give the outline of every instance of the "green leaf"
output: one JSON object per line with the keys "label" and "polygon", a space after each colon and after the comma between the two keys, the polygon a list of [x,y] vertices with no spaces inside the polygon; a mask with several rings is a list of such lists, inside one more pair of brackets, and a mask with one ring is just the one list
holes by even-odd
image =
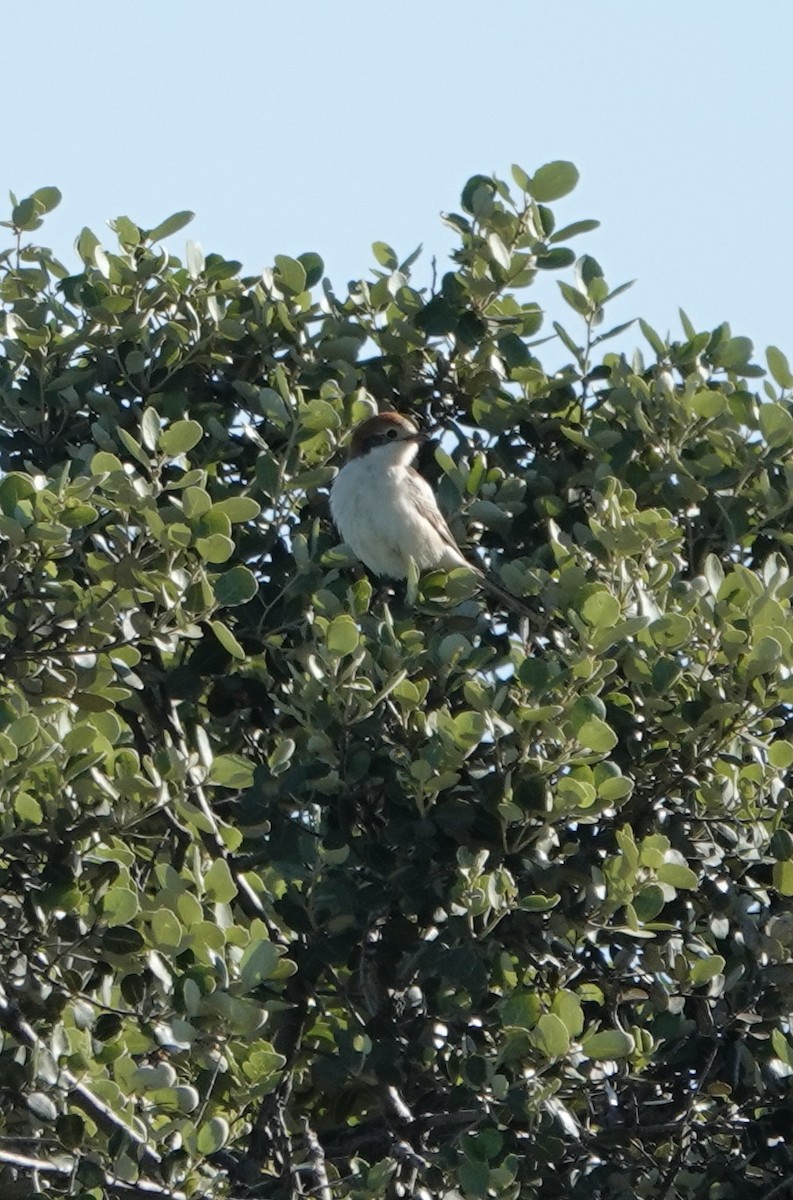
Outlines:
{"label": "green leaf", "polygon": [[14,743],[17,747],[22,748],[35,740],[39,732],[39,722],[36,716],[32,714],[27,714],[14,721],[6,727],[5,733]]}
{"label": "green leaf", "polygon": [[249,761],[237,753],[217,755],[213,760],[209,772],[209,782],[238,790],[244,790],[252,786],[253,780],[253,766]]}
{"label": "green leaf", "polygon": [[164,530],[164,534],[169,544],[179,548],[185,548],[190,545],[192,538],[192,533],[190,529],[185,523],[175,522],[168,525]]}
{"label": "green leaf", "polygon": [[780,770],[786,770],[793,765],[793,742],[782,740],[777,740],[768,748],[768,755],[769,763],[774,767]]}
{"label": "green leaf", "polygon": [[554,232],[548,240],[550,244],[556,244],[564,242],[575,236],[595,230],[600,226],[600,221],[589,219],[572,223]]}
{"label": "green leaf", "polygon": [[578,169],[570,162],[561,160],[549,163],[540,168],[531,179],[530,183],[531,193],[535,200],[547,202],[561,198],[571,192],[577,184],[579,177]]}
{"label": "green leaf", "polygon": [[159,414],[155,408],[147,407],[144,411],[141,417],[140,428],[142,441],[145,447],[153,452],[156,449],[160,435],[160,418]]}
{"label": "green leaf", "polygon": [[306,286],[306,272],[302,264],[297,260],[284,255],[275,255],[275,281],[279,288],[295,294],[303,292]]}
{"label": "green leaf", "polygon": [[733,337],[720,341],[711,353],[714,364],[725,369],[740,372],[747,364],[753,353],[753,343],[748,337]]}
{"label": "green leaf", "polygon": [[483,713],[475,710],[468,710],[457,714],[452,720],[452,733],[457,746],[466,751],[478,745],[487,730],[487,721]]}
{"label": "green leaf", "polygon": [[638,891],[633,900],[634,909],[639,920],[643,923],[653,922],[662,910],[666,901],[665,893],[661,887],[655,884],[651,884]]}
{"label": "green leaf", "polygon": [[99,244],[99,240],[93,232],[85,226],[82,230],[75,243],[78,254],[85,264],[89,265],[93,265],[95,260],[95,252]]}
{"label": "green leaf", "polygon": [[85,1136],[85,1124],[81,1116],[75,1113],[63,1113],[57,1117],[55,1126],[58,1139],[67,1150],[76,1150],[82,1143]]}
{"label": "green leaf", "polygon": [[580,315],[585,316],[589,314],[592,307],[591,303],[587,296],[567,283],[562,281],[557,281],[558,286],[567,304]]}
{"label": "green leaf", "polygon": [[244,660],[246,656],[244,649],[228,627],[222,622],[218,620],[211,620],[210,626],[217,639],[226,651],[234,658],[238,660]]}
{"label": "green leaf", "polygon": [[703,565],[703,573],[711,593],[714,597],[718,597],[721,588],[725,579],[724,570],[721,562],[714,554],[708,554]]}
{"label": "green leaf", "polygon": [[395,271],[398,266],[398,258],[395,252],[387,243],[380,241],[375,241],[372,245],[372,250],[377,261],[389,271]]}
{"label": "green leaf", "polygon": [[133,249],[139,245],[142,239],[142,231],[127,216],[120,216],[110,223],[116,234],[122,247],[127,250]]}
{"label": "green leaf", "polygon": [[694,393],[690,400],[691,408],[695,415],[705,420],[710,420],[718,416],[725,410],[726,400],[722,393],[718,390],[703,389]]}
{"label": "green leaf", "polygon": [[503,1025],[529,1029],[534,1028],[542,1013],[542,1007],[537,993],[517,990],[499,1003],[499,1013]]}
{"label": "green leaf", "polygon": [[598,794],[592,783],[565,775],[560,778],[556,785],[556,795],[563,808],[570,810],[577,808],[586,808],[594,804]]}
{"label": "green leaf", "polygon": [[786,860],[775,862],[772,869],[773,883],[774,888],[783,896],[793,896],[793,860]]}
{"label": "green leaf", "polygon": [[341,425],[341,416],[334,406],[326,401],[314,398],[300,412],[300,423],[303,428],[316,432],[332,429],[339,429]]}
{"label": "green leaf", "polygon": [[33,497],[36,493],[35,485],[29,476],[18,472],[12,472],[0,481],[0,505],[5,513],[12,516],[19,501]]}
{"label": "green leaf", "polygon": [[210,563],[220,564],[225,562],[233,555],[235,547],[232,539],[224,534],[215,533],[205,537],[199,537],[196,541],[196,549],[201,557],[206,561]]}
{"label": "green leaf", "polygon": [[692,986],[700,986],[709,982],[716,976],[723,972],[725,965],[725,959],[720,955],[711,955],[697,960],[690,969],[689,976]]}
{"label": "green leaf", "polygon": [[668,347],[666,343],[649,324],[645,320],[640,319],[639,324],[643,334],[659,358],[663,358],[668,352]]}
{"label": "green leaf", "polygon": [[[466,1197],[475,1200],[482,1197],[486,1197],[489,1189],[491,1171],[486,1163],[469,1159],[464,1159],[457,1169],[461,1186]],[[379,1194],[386,1194],[384,1191]]]}
{"label": "green leaf", "polygon": [[230,872],[228,865],[224,859],[216,859],[204,876],[204,883],[207,894],[214,903],[229,903],[237,895],[238,887]]}
{"label": "green leaf", "polygon": [[196,1147],[200,1155],[207,1156],[217,1153],[228,1141],[230,1131],[228,1123],[225,1118],[215,1116],[199,1127],[196,1139]]}
{"label": "green leaf", "polygon": [[182,229],[194,219],[195,214],[187,209],[171,215],[152,229],[145,232],[146,239],[153,242],[161,241]]}
{"label": "green leaf", "polygon": [[225,514],[232,523],[241,523],[250,521],[256,518],[261,512],[261,506],[254,500],[247,496],[233,496],[215,503],[214,510]]}
{"label": "green leaf", "polygon": [[772,836],[769,843],[769,853],[778,860],[789,860],[793,859],[793,836],[788,830],[782,829],[777,829]]}
{"label": "green leaf", "polygon": [[245,992],[249,991],[272,978],[280,960],[277,947],[267,940],[258,940],[250,944],[246,950],[240,962],[240,970],[242,987]]}
{"label": "green leaf", "polygon": [[38,216],[39,211],[32,197],[27,197],[13,207],[11,219],[13,227],[18,230],[30,232],[38,228],[41,222]]}
{"label": "green leaf", "polygon": [[592,256],[584,254],[576,264],[576,279],[580,282],[582,286],[588,290],[593,281],[603,281],[603,271],[599,263]]}
{"label": "green leaf", "polygon": [[340,656],[344,656],[353,653],[358,647],[360,636],[359,630],[354,620],[349,615],[343,614],[334,618],[330,623],[327,630],[326,639],[328,650],[332,653]]}
{"label": "green leaf", "polygon": [[150,459],[136,439],[125,429],[121,426],[118,426],[115,431],[118,438],[127,450],[138,463],[148,468],[150,465]]}
{"label": "green leaf", "polygon": [[761,430],[769,446],[774,450],[790,444],[793,439],[793,418],[787,408],[778,403],[765,403],[760,406],[759,413],[759,422]]}
{"label": "green leaf", "polygon": [[686,313],[682,308],[679,308],[679,314],[681,322],[686,338],[690,341],[694,339],[697,335],[696,330]]}
{"label": "green leaf", "polygon": [[146,366],[146,356],[139,350],[132,350],[127,355],[124,361],[124,369],[131,377],[134,374],[143,374]]}
{"label": "green leaf", "polygon": [[137,893],[129,888],[121,886],[115,886],[110,888],[104,897],[102,907],[103,918],[109,926],[128,925],[139,913],[139,902]]}
{"label": "green leaf", "polygon": [[668,884],[676,888],[687,890],[695,890],[698,886],[698,879],[696,873],[688,867],[681,864],[670,862],[664,862],[657,869],[657,877],[659,882]]}
{"label": "green leaf", "polygon": [[670,613],[651,623],[648,631],[657,645],[669,649],[685,645],[690,640],[692,629],[692,623],[690,619],[678,614]]}
{"label": "green leaf", "polygon": [[102,944],[105,951],[122,957],[127,957],[141,950],[144,945],[143,937],[137,929],[132,926],[118,926],[107,930],[102,938]]}
{"label": "green leaf", "polygon": [[105,452],[100,451],[94,455],[91,461],[91,472],[95,475],[123,471],[123,467],[121,462],[115,455]]}
{"label": "green leaf", "polygon": [[579,998],[572,992],[564,990],[557,993],[552,1002],[552,1013],[559,1017],[563,1023],[571,1039],[579,1036],[584,1028],[584,1014]]}
{"label": "green leaf", "polygon": [[184,929],[176,914],[168,909],[162,908],[152,914],[151,919],[151,925],[154,944],[160,949],[175,951],[180,947],[184,936]]}
{"label": "green leaf", "polygon": [[33,192],[31,199],[32,199],[39,213],[47,213],[51,211],[60,204],[62,198],[62,194],[58,188],[53,186],[39,188]]}
{"label": "green leaf", "polygon": [[775,346],[771,345],[765,349],[770,372],[776,383],[783,389],[793,388],[793,377],[788,360],[784,353]]}
{"label": "green leaf", "polygon": [[615,747],[618,741],[617,735],[606,722],[597,717],[591,717],[582,723],[576,730],[576,738],[581,745],[597,753],[607,753]]}
{"label": "green leaf", "polygon": [[322,278],[324,274],[324,262],[320,255],[313,252],[307,252],[298,256],[298,261],[302,266],[304,270],[306,278],[305,286],[308,288],[314,287]]}
{"label": "green leaf", "polygon": [[547,1059],[551,1060],[565,1056],[568,1052],[570,1047],[570,1037],[569,1032],[564,1023],[557,1014],[547,1013],[540,1017],[535,1028],[531,1034],[531,1040],[536,1047]]}
{"label": "green leaf", "polygon": [[522,896],[519,902],[519,908],[524,911],[529,912],[546,912],[557,906],[561,898],[559,893],[548,896],[539,894],[527,894]]}
{"label": "green leaf", "polygon": [[619,620],[621,613],[620,603],[606,588],[595,585],[591,585],[587,590],[586,597],[580,605],[580,611],[583,618],[587,623],[595,628],[605,628],[613,626]]}
{"label": "green leaf", "polygon": [[556,247],[543,254],[538,254],[536,264],[539,269],[546,270],[555,270],[564,268],[573,264],[576,256],[572,249],[565,247]]}
{"label": "green leaf", "polygon": [[776,1055],[787,1067],[793,1067],[793,1047],[781,1031],[777,1027],[771,1031],[771,1042]]}
{"label": "green leaf", "polygon": [[491,178],[477,173],[469,179],[464,186],[461,195],[461,202],[464,209],[482,220],[489,216],[493,207],[493,197],[496,191],[495,181]]}
{"label": "green leaf", "polygon": [[169,456],[176,456],[187,452],[195,447],[202,438],[204,431],[200,423],[194,420],[185,419],[176,421],[163,431],[159,440],[159,446],[163,453]]}
{"label": "green leaf", "polygon": [[182,493],[182,503],[185,516],[191,521],[196,520],[209,511],[212,507],[212,501],[210,495],[204,488],[196,486],[187,486]]}
{"label": "green leaf", "polygon": [[231,607],[247,603],[257,594],[258,588],[257,580],[249,568],[242,565],[237,565],[221,575],[214,581],[213,588],[216,600],[225,607]]}
{"label": "green leaf", "polygon": [[591,1059],[604,1060],[625,1058],[632,1054],[635,1048],[635,1043],[632,1034],[619,1030],[603,1030],[586,1035],[582,1042],[582,1050],[585,1056]]}
{"label": "green leaf", "polygon": [[43,809],[36,798],[25,791],[17,793],[14,799],[14,810],[19,818],[23,821],[36,825],[40,825],[43,821],[44,815]]}
{"label": "green leaf", "polygon": [[268,758],[268,764],[271,774],[276,775],[282,773],[286,768],[290,762],[297,746],[293,738],[280,738],[277,743],[274,750]]}

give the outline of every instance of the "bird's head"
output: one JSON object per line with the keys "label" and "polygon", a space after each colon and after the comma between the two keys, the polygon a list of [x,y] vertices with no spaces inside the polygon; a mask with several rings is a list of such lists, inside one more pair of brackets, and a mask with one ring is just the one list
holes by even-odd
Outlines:
{"label": "bird's head", "polygon": [[389,465],[409,465],[416,456],[420,443],[429,439],[411,420],[395,412],[385,412],[362,421],[354,430],[349,444],[348,461],[361,459],[370,454],[375,453]]}

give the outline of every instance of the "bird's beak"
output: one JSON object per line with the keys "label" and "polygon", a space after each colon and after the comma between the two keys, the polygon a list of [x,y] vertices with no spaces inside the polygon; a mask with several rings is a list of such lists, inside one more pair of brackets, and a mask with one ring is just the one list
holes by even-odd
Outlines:
{"label": "bird's beak", "polygon": [[422,444],[425,444],[431,441],[435,435],[437,431],[436,427],[431,427],[430,429],[418,431],[415,435],[412,435],[412,439]]}

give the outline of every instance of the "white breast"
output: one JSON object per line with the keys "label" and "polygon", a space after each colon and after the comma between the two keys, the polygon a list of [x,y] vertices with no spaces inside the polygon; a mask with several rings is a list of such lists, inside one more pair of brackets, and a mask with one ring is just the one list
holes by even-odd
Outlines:
{"label": "white breast", "polygon": [[448,540],[450,536],[438,511],[434,496],[428,484],[407,467],[389,464],[388,455],[375,448],[362,457],[351,460],[342,469],[334,482],[331,493],[331,511],[342,538],[373,573],[394,578],[405,578],[409,557],[414,560],[420,572],[439,567],[447,568],[466,563],[461,554]]}

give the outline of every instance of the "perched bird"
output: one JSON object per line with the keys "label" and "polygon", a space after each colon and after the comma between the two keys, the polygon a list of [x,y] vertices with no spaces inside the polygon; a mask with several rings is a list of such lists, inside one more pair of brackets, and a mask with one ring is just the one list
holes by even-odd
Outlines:
{"label": "perched bird", "polygon": [[429,439],[409,419],[395,412],[385,412],[365,420],[354,429],[346,462],[333,482],[330,498],[331,513],[341,536],[363,563],[376,575],[399,579],[407,578],[409,560],[413,559],[419,572],[466,567],[475,573],[481,586],[524,617],[527,610],[512,596],[490,580],[480,569],[465,558],[440,510],[430,484],[412,467],[420,445]]}

